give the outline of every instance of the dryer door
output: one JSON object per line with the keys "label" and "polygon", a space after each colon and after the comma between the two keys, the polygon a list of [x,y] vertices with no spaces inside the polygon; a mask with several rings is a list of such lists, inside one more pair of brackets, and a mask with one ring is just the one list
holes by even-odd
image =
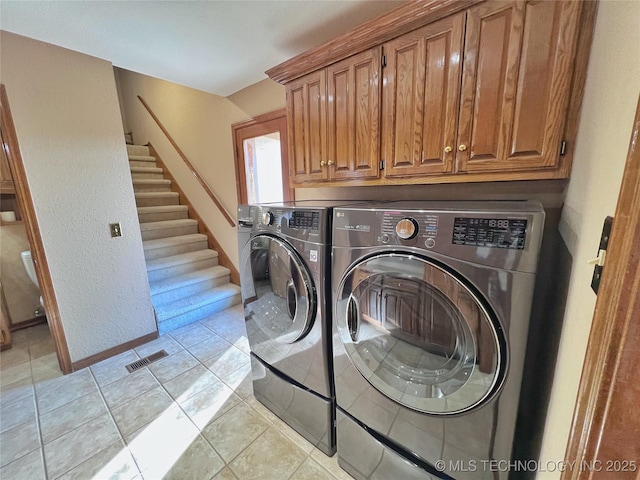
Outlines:
{"label": "dryer door", "polygon": [[303,262],[291,246],[284,240],[267,235],[256,235],[245,247],[241,255],[242,291],[250,343],[254,346],[267,344],[273,342],[285,344],[294,342],[305,336],[313,324],[316,308],[316,296],[311,277]]}
{"label": "dryer door", "polygon": [[384,253],[363,260],[353,266],[344,277],[337,292],[336,321],[338,336],[352,362],[359,371],[376,389],[397,402],[420,412],[432,414],[453,414],[471,410],[491,398],[502,384],[506,367],[506,344],[500,324],[472,288],[460,277],[428,259],[408,254]]}

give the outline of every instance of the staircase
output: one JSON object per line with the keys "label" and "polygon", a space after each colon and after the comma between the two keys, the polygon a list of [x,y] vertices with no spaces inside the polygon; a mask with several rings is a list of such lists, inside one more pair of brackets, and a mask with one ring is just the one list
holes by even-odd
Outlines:
{"label": "staircase", "polygon": [[240,303],[241,299],[240,288],[230,282],[228,268],[218,265],[218,252],[208,248],[207,236],[198,232],[198,221],[189,218],[188,205],[181,205],[178,192],[172,191],[171,181],[164,178],[164,171],[157,166],[155,158],[150,155],[148,146],[127,145],[130,166],[142,237],[152,302],[156,312],[159,333],[163,334]]}

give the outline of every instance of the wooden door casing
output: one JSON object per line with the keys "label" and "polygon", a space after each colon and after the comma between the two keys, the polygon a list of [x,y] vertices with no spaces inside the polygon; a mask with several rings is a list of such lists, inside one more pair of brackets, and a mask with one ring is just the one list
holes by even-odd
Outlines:
{"label": "wooden door casing", "polygon": [[331,179],[367,178],[377,178],[379,174],[380,144],[379,140],[380,132],[380,91],[381,47],[377,47],[333,65],[327,68],[328,94],[328,150],[327,165]]}
{"label": "wooden door casing", "polygon": [[489,1],[468,10],[466,30],[457,158],[457,172],[477,172],[531,170],[557,167],[570,92],[576,33],[581,5],[578,1],[555,2],[518,0],[513,2]]}
{"label": "wooden door casing", "polygon": [[385,177],[449,173],[453,171],[460,93],[461,58],[465,15],[460,13],[426,26],[387,43],[383,46],[387,64],[383,72],[382,153],[387,163]]}

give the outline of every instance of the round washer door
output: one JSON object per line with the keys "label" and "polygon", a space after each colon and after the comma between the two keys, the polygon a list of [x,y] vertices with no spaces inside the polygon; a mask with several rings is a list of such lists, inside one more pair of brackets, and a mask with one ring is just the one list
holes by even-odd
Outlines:
{"label": "round washer door", "polygon": [[502,384],[506,368],[506,345],[502,329],[494,314],[490,313],[473,289],[461,278],[428,259],[408,254],[384,253],[364,259],[352,267],[343,278],[337,292],[336,321],[338,335],[351,361],[368,382],[385,395],[403,405],[423,413],[441,415],[455,414],[471,410],[491,398]]}
{"label": "round washer door", "polygon": [[257,235],[244,247],[241,257],[242,292],[246,316],[261,337],[280,343],[292,343],[305,336],[313,324],[316,308],[316,295],[311,277],[303,262],[292,247],[284,240],[267,235]]}

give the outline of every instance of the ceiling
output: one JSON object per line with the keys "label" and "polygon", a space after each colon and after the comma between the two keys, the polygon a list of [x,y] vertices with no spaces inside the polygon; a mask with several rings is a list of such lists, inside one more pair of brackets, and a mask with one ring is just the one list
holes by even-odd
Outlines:
{"label": "ceiling", "polygon": [[403,0],[250,0],[168,1],[139,0],[135,1],[29,1],[1,0],[0,5],[0,27],[4,30],[94,56],[111,62],[116,66],[222,96],[227,96],[265,78],[266,70],[296,55],[348,31],[363,22],[400,5]]}

